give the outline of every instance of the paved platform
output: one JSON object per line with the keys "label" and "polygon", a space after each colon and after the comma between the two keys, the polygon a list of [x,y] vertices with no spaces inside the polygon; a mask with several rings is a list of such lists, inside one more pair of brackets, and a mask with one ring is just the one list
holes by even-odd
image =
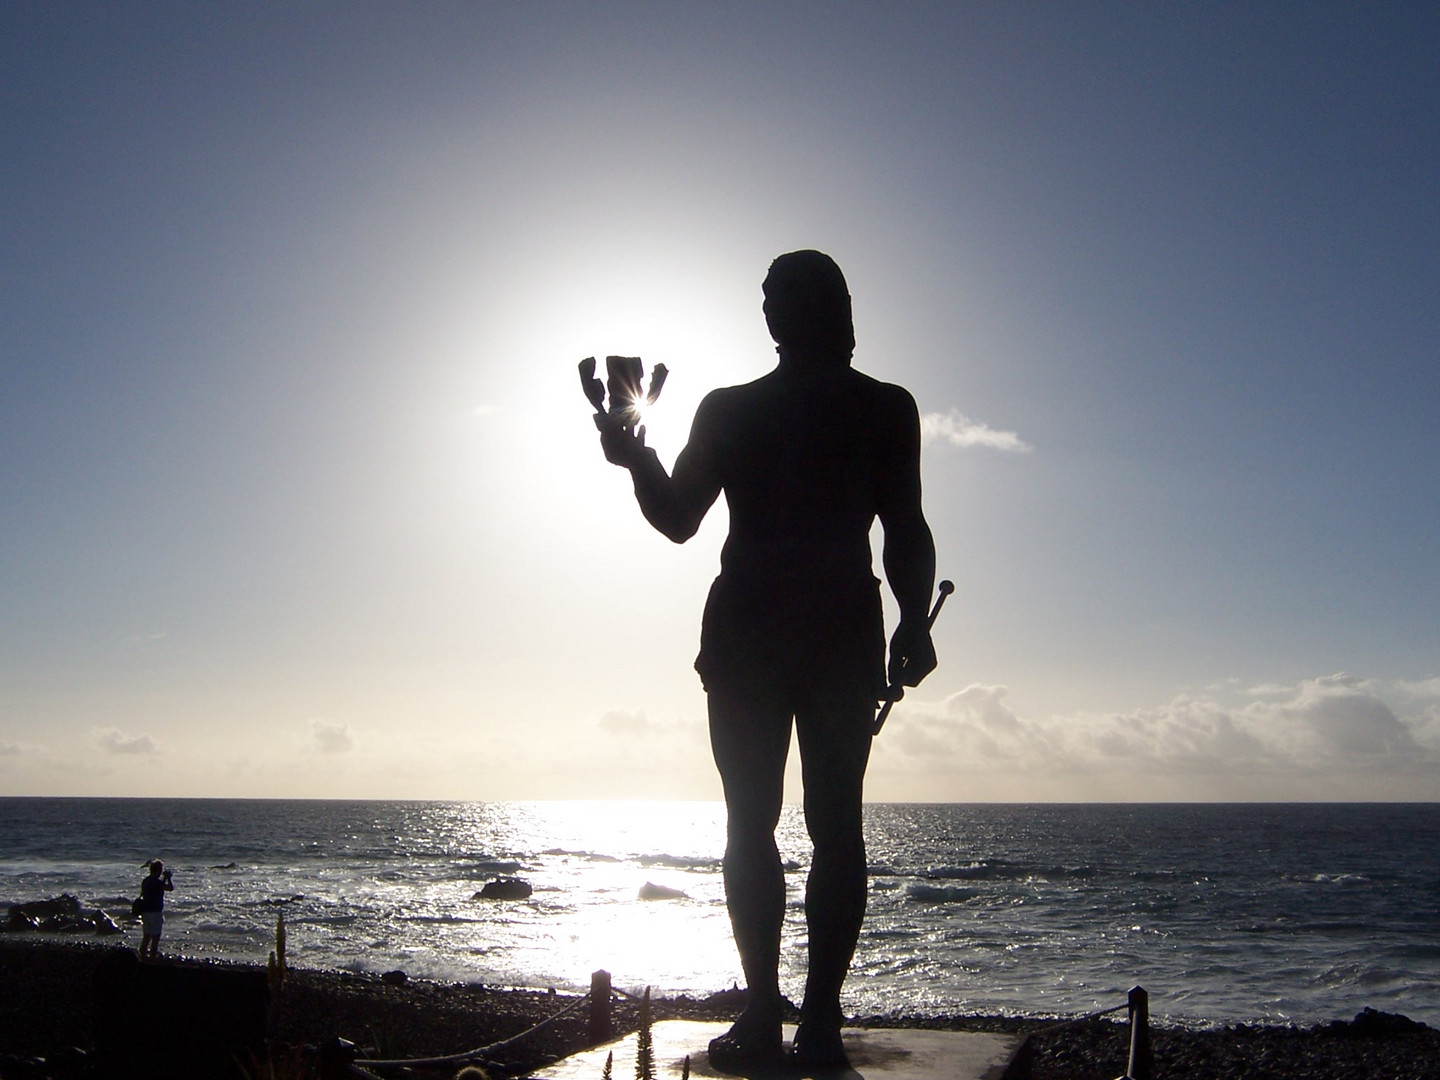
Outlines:
{"label": "paved platform", "polygon": [[[830,1072],[826,1080],[847,1077],[851,1080],[1000,1080],[1023,1040],[1018,1035],[986,1032],[961,1032],[903,1029],[873,1029],[847,1028],[841,1033],[853,1068],[846,1073]],[[674,1020],[657,1023],[652,1028],[656,1080],[680,1080],[684,1058],[690,1056],[690,1076],[702,1078],[729,1077],[710,1066],[707,1051],[708,1042],[728,1029],[729,1024]],[[571,1056],[533,1075],[540,1080],[600,1080],[607,1055],[613,1052],[613,1080],[634,1080],[637,1036],[633,1033],[621,1039]],[[815,1075],[788,1070],[754,1080],[796,1080]],[[793,1038],[794,1027],[785,1027],[786,1044]]]}

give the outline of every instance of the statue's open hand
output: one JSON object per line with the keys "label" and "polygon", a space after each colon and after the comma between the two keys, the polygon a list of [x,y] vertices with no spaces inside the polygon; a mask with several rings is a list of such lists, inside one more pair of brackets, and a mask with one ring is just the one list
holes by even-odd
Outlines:
{"label": "statue's open hand", "polygon": [[645,445],[645,426],[636,426],[619,413],[598,413],[593,418],[600,435],[601,446],[607,460],[613,464],[629,469],[637,466],[655,453]]}
{"label": "statue's open hand", "polygon": [[891,686],[917,686],[937,665],[937,659],[929,628],[923,623],[911,623],[901,622],[891,639],[888,669],[888,681]]}

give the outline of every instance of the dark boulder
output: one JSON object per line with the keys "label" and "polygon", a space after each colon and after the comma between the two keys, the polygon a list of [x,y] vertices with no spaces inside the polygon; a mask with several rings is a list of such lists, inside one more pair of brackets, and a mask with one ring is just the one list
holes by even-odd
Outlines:
{"label": "dark boulder", "polygon": [[1383,1038],[1396,1035],[1408,1035],[1428,1030],[1426,1024],[1412,1020],[1404,1015],[1387,1013],[1366,1006],[1349,1024],[1343,1021],[1332,1021],[1327,1029],[1330,1034],[1344,1038]]}
{"label": "dark boulder", "polygon": [[81,907],[78,897],[68,894],[63,894],[54,898],[11,905],[8,912],[7,927],[13,930],[43,928],[46,920],[77,920],[80,914]]}
{"label": "dark boulder", "polygon": [[687,898],[687,894],[681,890],[647,881],[639,889],[638,898],[643,901],[649,901],[679,899]]}
{"label": "dark boulder", "polygon": [[499,878],[485,884],[479,892],[475,893],[472,899],[500,900],[521,900],[529,898],[533,891],[532,886],[526,881],[515,878]]}

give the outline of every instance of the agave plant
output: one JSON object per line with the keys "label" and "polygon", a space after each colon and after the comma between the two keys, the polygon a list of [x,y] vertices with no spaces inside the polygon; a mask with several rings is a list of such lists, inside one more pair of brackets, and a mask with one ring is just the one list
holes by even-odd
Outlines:
{"label": "agave plant", "polygon": [[635,1073],[635,1080],[655,1080],[654,1057],[651,1024],[650,989],[647,985],[640,1004]]}

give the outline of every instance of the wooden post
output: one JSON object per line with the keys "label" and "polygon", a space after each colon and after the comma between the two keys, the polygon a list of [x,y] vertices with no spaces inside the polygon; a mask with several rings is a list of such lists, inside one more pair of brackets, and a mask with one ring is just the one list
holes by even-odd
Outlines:
{"label": "wooden post", "polygon": [[1148,994],[1144,988],[1138,985],[1129,990],[1128,999],[1131,1036],[1127,1077],[1131,1080],[1153,1080],[1153,1056],[1148,1028]]}
{"label": "wooden post", "polygon": [[590,1009],[588,1035],[591,1045],[597,1045],[612,1039],[615,1033],[612,1015],[611,975],[603,969],[592,973],[590,996]]}

